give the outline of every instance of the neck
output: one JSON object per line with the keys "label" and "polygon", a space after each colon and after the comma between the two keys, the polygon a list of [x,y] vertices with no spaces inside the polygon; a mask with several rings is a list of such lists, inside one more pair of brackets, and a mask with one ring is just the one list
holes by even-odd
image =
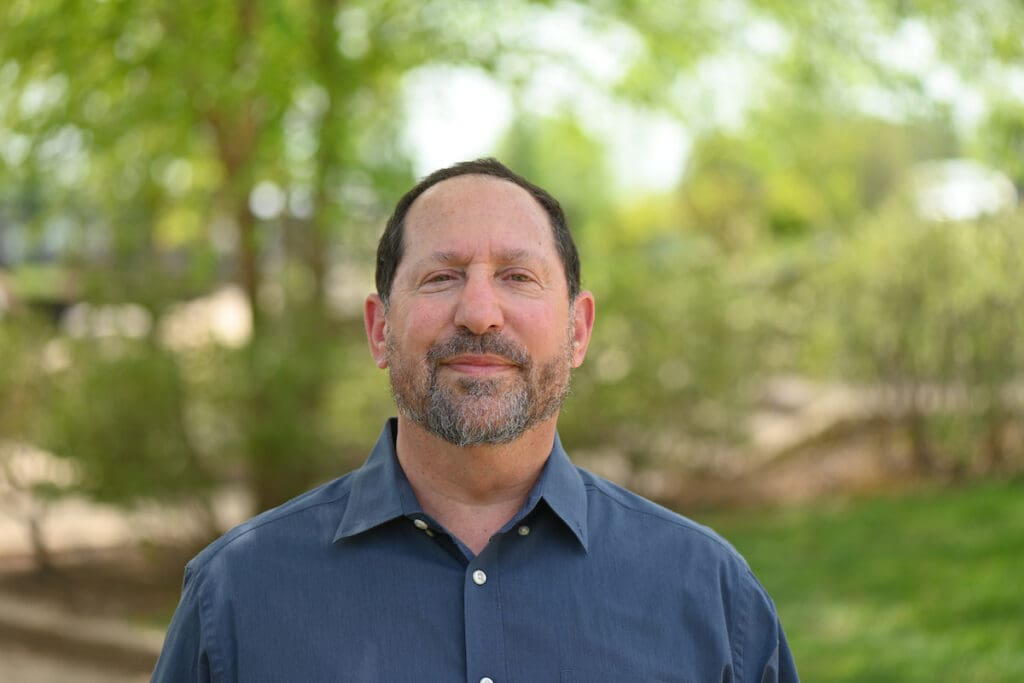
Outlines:
{"label": "neck", "polygon": [[545,464],[554,440],[556,419],[552,418],[527,432],[514,442],[507,444],[460,447],[450,444],[399,415],[396,447],[398,459],[423,509],[459,539],[476,555],[484,549],[492,535],[508,522],[522,506]]}

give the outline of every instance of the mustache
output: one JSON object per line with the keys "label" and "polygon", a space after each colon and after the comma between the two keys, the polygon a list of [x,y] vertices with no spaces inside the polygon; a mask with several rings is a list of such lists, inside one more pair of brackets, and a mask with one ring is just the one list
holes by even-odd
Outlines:
{"label": "mustache", "polygon": [[427,359],[432,363],[437,363],[443,360],[462,354],[496,355],[514,364],[524,368],[530,365],[531,359],[525,348],[497,332],[491,332],[481,335],[477,335],[463,329],[458,331],[450,337],[431,346],[427,353]]}

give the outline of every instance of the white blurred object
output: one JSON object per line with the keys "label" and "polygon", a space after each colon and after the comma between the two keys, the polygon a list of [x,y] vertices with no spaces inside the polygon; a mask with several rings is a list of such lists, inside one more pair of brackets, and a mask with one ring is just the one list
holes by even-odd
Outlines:
{"label": "white blurred object", "polygon": [[[206,296],[173,305],[160,319],[158,329],[161,342],[173,350],[193,349],[213,344],[236,348],[246,345],[252,336],[252,312],[244,292],[238,285],[226,285]],[[131,303],[99,305],[81,302],[70,307],[61,320],[63,329],[72,338],[142,338],[149,334],[153,325],[152,313],[140,305]]]}
{"label": "white blurred object", "polygon": [[63,328],[70,336],[78,338],[87,337],[117,337],[140,338],[148,334],[152,325],[152,316],[143,306],[133,303],[97,305],[81,301],[70,307],[64,315],[62,321]]}
{"label": "white blurred object", "polygon": [[26,443],[3,441],[0,445],[0,497],[5,502],[11,502],[16,492],[28,492],[33,486],[50,484],[62,488],[70,487],[76,480],[75,469],[69,461]]}
{"label": "white blurred object", "polygon": [[912,179],[917,210],[922,217],[929,220],[944,221],[968,220],[1010,209],[1018,203],[1017,191],[1012,182],[1004,173],[975,161],[964,159],[948,159],[923,163],[916,166]]}
{"label": "white blurred object", "polygon": [[237,285],[229,285],[219,289],[207,296],[176,305],[161,319],[160,334],[162,342],[171,349],[178,350],[197,348],[213,343],[236,349],[247,344],[252,335],[252,312],[244,292]]}

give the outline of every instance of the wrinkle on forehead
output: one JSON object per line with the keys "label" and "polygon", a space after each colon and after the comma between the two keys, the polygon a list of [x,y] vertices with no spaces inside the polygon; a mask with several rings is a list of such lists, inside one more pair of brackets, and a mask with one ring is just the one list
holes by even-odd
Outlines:
{"label": "wrinkle on forehead", "polygon": [[[493,254],[495,262],[501,264],[533,263],[544,265],[544,258],[540,252],[523,248],[508,248],[500,250]],[[416,265],[431,265],[435,264],[446,265],[464,265],[473,261],[473,254],[465,253],[454,250],[437,250],[425,257],[417,260]]]}

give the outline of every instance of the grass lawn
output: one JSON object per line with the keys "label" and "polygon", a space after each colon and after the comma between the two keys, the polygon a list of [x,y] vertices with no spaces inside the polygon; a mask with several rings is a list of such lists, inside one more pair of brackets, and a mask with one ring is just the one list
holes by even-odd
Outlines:
{"label": "grass lawn", "polygon": [[1024,681],[1024,480],[1017,479],[866,500],[834,501],[771,511],[700,514],[693,516],[722,533],[743,553],[776,602],[803,680],[811,683],[836,681],[993,682]]}

